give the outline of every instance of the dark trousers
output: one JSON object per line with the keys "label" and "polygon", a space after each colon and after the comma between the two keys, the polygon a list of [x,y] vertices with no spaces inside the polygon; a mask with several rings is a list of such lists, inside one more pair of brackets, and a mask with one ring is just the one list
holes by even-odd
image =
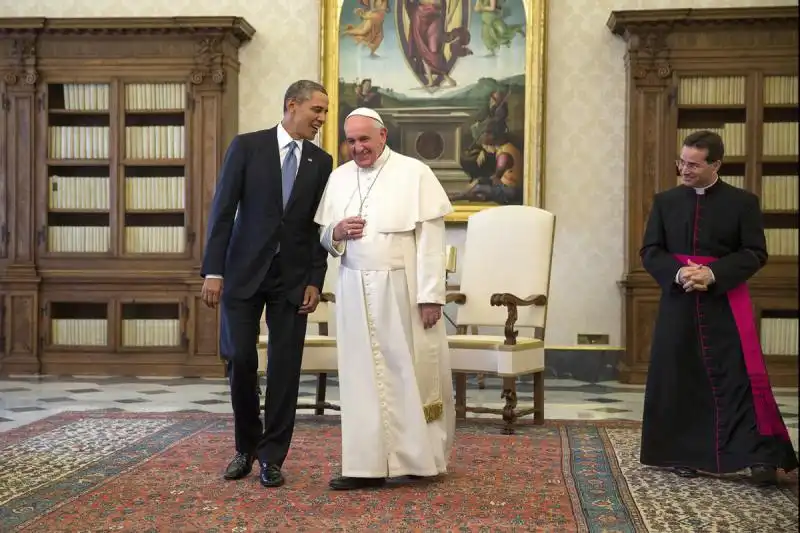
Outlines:
{"label": "dark trousers", "polygon": [[[308,316],[298,314],[298,306],[289,302],[282,283],[279,258],[275,256],[265,279],[256,294],[244,300],[225,297],[223,288],[222,309],[225,318],[224,343],[228,348],[228,369],[235,428],[235,443],[237,452],[255,454],[262,463],[282,465],[288,453],[293,433],[300,379],[300,370]],[[261,425],[257,377],[258,367],[257,339],[260,318],[265,306],[268,335],[264,426]]]}

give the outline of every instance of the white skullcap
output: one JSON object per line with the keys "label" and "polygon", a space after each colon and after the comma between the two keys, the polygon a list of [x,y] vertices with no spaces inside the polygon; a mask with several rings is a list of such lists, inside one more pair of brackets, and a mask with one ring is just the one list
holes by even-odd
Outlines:
{"label": "white skullcap", "polygon": [[382,125],[380,126],[385,126],[380,116],[377,112],[370,108],[364,107],[360,107],[351,112],[345,119],[355,116],[362,116],[374,119]]}

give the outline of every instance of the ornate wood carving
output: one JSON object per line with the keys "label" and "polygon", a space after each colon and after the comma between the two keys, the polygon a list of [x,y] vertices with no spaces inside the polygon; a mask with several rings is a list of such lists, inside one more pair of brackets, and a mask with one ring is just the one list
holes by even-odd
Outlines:
{"label": "ornate wood carving", "polygon": [[14,85],[20,82],[25,85],[31,86],[35,86],[39,77],[36,67],[36,43],[37,39],[35,34],[22,34],[15,37],[11,43],[11,58],[12,70],[4,74],[4,82],[9,85]]}
{"label": "ornate wood carving", "polygon": [[516,345],[516,341],[518,334],[514,327],[518,318],[518,306],[545,306],[548,298],[544,295],[533,295],[526,298],[519,297],[509,293],[495,293],[490,296],[490,306],[506,306],[508,315],[504,328],[504,333],[505,337],[504,344],[509,345]]}
{"label": "ornate wood carving", "polygon": [[628,62],[632,77],[639,86],[652,85],[662,85],[670,77],[672,70],[669,61],[669,51],[667,47],[667,41],[668,29],[663,27],[648,28],[644,34],[628,34]]}
{"label": "ornate wood carving", "polygon": [[222,40],[218,37],[203,37],[197,44],[197,49],[195,55],[195,68],[192,72],[190,78],[192,83],[196,85],[202,84],[204,80],[209,79],[215,84],[222,84],[225,80],[225,74],[222,47]]}

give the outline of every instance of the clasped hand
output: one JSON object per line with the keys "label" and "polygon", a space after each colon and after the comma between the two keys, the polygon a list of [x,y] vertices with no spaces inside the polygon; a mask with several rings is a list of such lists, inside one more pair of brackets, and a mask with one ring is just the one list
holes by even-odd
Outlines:
{"label": "clasped hand", "polygon": [[713,281],[710,269],[706,266],[697,264],[689,259],[688,265],[681,268],[679,276],[683,289],[687,292],[698,291],[707,291],[709,286]]}
{"label": "clasped hand", "polygon": [[366,221],[361,216],[352,216],[342,220],[334,227],[333,236],[333,240],[340,242],[343,240],[353,240],[360,239],[363,235],[364,226]]}

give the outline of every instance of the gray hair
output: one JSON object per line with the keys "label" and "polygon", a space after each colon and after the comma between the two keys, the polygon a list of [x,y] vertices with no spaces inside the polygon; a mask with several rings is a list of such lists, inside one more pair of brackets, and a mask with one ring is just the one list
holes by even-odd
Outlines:
{"label": "gray hair", "polygon": [[310,99],[315,91],[327,95],[328,94],[324,86],[317,82],[309,80],[298,80],[290,85],[285,92],[283,107],[283,112],[287,111],[289,101],[294,100],[299,103],[303,102]]}

